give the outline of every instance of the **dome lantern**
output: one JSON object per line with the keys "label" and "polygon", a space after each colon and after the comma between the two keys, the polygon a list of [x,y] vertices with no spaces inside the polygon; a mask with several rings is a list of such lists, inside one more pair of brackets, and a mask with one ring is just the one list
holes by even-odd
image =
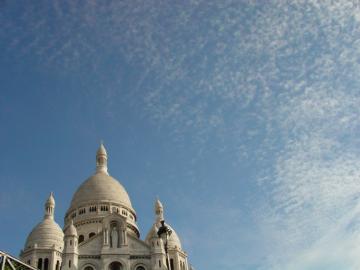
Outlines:
{"label": "dome lantern", "polygon": [[163,206],[159,199],[157,198],[155,202],[155,222],[148,233],[145,240],[149,245],[151,243],[152,239],[158,239],[159,237],[158,232],[161,227],[166,225],[166,226],[171,232],[171,234],[168,234],[167,243],[168,248],[170,249],[174,249],[178,248],[181,249],[181,242],[176,232],[169,224],[165,222],[164,217],[164,211]]}
{"label": "dome lantern", "polygon": [[155,202],[155,208],[154,206],[156,218],[156,222],[159,223],[163,220],[164,220],[164,213],[163,206],[159,199],[157,198]]}
{"label": "dome lantern", "polygon": [[53,194],[53,192],[51,192],[48,199],[47,200],[45,204],[45,211],[44,218],[47,218],[54,219],[55,200]]}
{"label": "dome lantern", "polygon": [[96,171],[97,173],[100,172],[107,174],[108,174],[107,167],[107,153],[105,148],[102,142],[101,141],[99,149],[97,150],[96,159]]}
{"label": "dome lantern", "polygon": [[64,235],[62,230],[59,226],[54,220],[55,200],[52,191],[45,203],[45,212],[43,220],[35,226],[29,235],[26,241],[24,250],[34,247],[43,248],[53,248],[55,244],[57,250],[63,250],[63,237]]}
{"label": "dome lantern", "polygon": [[[107,152],[102,142],[96,153],[96,161],[97,167],[96,172],[83,182],[78,188],[74,194],[71,201],[70,206],[67,211],[65,217],[65,226],[69,225],[72,218],[75,225],[80,220],[86,219],[89,215],[81,215],[88,210],[92,215],[103,216],[103,217],[113,212],[120,213],[124,212],[127,221],[131,226],[131,230],[138,234],[139,234],[136,222],[136,213],[132,206],[128,193],[119,181],[108,174],[107,169]],[[82,213],[78,212],[81,210]]]}
{"label": "dome lantern", "polygon": [[74,226],[73,221],[72,219],[70,223],[70,224],[65,230],[65,236],[73,236],[77,237],[78,236],[76,227]]}

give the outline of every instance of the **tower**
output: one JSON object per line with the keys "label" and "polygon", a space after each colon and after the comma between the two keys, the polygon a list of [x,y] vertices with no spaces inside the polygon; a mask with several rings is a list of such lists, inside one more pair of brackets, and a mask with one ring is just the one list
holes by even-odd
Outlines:
{"label": "tower", "polygon": [[[154,208],[155,212],[155,222],[149,232],[146,238],[146,242],[150,245],[151,249],[151,257],[152,265],[153,269],[166,269],[166,263],[167,259],[165,253],[164,244],[160,238],[159,238],[157,233],[161,225],[161,222],[164,221],[164,208],[162,204],[159,199],[156,199]],[[180,240],[175,230],[168,224],[165,225],[170,228],[171,234],[169,235],[167,244],[168,250],[168,262],[170,270],[188,270],[187,255],[182,249]]]}
{"label": "tower", "polygon": [[162,204],[158,198],[157,198],[155,202],[154,208],[155,216],[155,222],[150,230],[146,239],[146,240],[150,247],[151,261],[152,269],[156,270],[165,269],[166,269],[166,258],[164,246],[161,239],[159,238],[157,233],[161,225],[161,221],[164,220],[163,212],[163,208]]}
{"label": "tower", "polygon": [[63,260],[62,269],[66,270],[71,269],[75,270],[78,269],[78,236],[77,231],[74,225],[73,226],[73,222],[71,219],[70,225],[66,228],[65,232],[64,241],[64,245]]}

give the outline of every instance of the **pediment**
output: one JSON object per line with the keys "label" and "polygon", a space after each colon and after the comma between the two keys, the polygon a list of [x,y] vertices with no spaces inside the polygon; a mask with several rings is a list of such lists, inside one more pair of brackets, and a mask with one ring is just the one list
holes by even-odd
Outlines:
{"label": "pediment", "polygon": [[116,222],[124,227],[126,227],[127,221],[126,223],[126,218],[117,213],[112,213],[103,218],[102,222],[104,227],[109,227],[109,224],[112,222]]}
{"label": "pediment", "polygon": [[81,243],[78,248],[79,250],[79,255],[95,255],[99,254],[102,246],[102,234],[100,233],[95,236]]}
{"label": "pediment", "polygon": [[131,235],[128,235],[128,244],[131,251],[132,249],[132,253],[137,254],[135,253],[142,254],[150,254],[150,247],[144,241],[137,238]]}

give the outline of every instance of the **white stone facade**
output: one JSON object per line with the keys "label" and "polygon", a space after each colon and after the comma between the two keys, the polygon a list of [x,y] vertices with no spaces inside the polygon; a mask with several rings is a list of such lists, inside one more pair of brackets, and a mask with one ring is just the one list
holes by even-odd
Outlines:
{"label": "white stone facade", "polygon": [[52,193],[45,204],[45,214],[43,220],[32,230],[27,239],[25,246],[20,255],[21,260],[41,270],[167,270],[167,264],[170,270],[189,270],[187,255],[182,249],[180,239],[174,230],[168,225],[172,232],[168,240],[168,260],[166,260],[164,245],[157,233],[163,219],[163,206],[158,199],[155,203],[155,220],[145,240],[141,240],[139,230],[136,223],[137,217],[127,193],[123,186],[115,179],[109,175],[107,167],[108,155],[102,143],[96,154],[96,172],[81,185],[75,193],[64,219],[64,231],[54,220],[55,200]]}

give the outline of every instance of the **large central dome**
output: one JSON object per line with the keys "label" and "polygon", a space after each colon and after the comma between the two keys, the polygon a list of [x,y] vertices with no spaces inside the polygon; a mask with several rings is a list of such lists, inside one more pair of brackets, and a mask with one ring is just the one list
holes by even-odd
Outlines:
{"label": "large central dome", "polygon": [[117,180],[110,176],[106,173],[100,171],[95,174],[89,178],[78,188],[73,197],[71,203],[70,209],[76,209],[82,206],[86,205],[90,203],[94,203],[109,202],[119,204],[128,208],[132,211],[132,206],[128,195],[125,189]]}
{"label": "large central dome", "polygon": [[82,183],[73,196],[70,207],[68,213],[79,208],[91,205],[97,205],[101,204],[116,205],[126,208],[135,214],[135,212],[132,207],[130,199],[124,187],[116,179],[112,177],[108,174],[107,165],[107,153],[105,148],[103,144],[101,144],[97,152],[96,157],[96,173],[90,177],[83,183]]}

